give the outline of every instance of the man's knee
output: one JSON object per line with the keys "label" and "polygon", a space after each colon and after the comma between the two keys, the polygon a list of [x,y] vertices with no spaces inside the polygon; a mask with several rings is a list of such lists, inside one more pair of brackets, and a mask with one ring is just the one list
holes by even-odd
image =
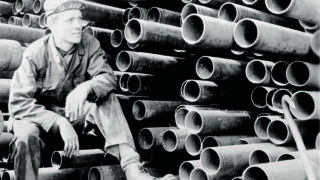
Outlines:
{"label": "man's knee", "polygon": [[37,135],[29,134],[23,134],[25,135],[20,135],[16,136],[11,144],[12,145],[11,147],[13,151],[17,151],[17,153],[27,153],[25,152],[33,153],[40,152],[41,147],[43,146],[43,142],[41,140]]}

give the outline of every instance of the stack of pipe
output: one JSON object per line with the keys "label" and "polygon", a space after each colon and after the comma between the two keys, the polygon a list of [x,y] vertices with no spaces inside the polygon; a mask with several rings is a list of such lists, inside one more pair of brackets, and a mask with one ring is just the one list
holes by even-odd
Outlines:
{"label": "stack of pipe", "polygon": [[[320,146],[320,121],[319,89],[320,31],[316,31],[320,24],[320,6],[317,0],[289,0],[282,2],[275,0],[227,0],[173,0],[122,0],[116,3],[111,1],[92,0],[84,1],[87,7],[83,14],[83,19],[87,21],[82,30],[100,40],[101,47],[106,51],[106,57],[118,80],[117,95],[145,167],[157,169],[149,172],[159,177],[163,171],[179,175],[181,180],[245,179],[307,179],[303,162],[296,146],[290,124],[284,116],[282,98],[286,95],[291,97],[290,109],[312,161],[311,167],[320,166],[319,153],[315,148]],[[20,18],[22,27],[15,25],[0,24],[0,39],[10,39],[0,43],[1,49],[0,74],[2,87],[0,102],[2,112],[8,112],[3,106],[7,105],[11,77],[21,62],[23,51],[18,41],[24,46],[51,32],[47,28],[45,15],[43,9],[43,0],[17,0],[0,3],[1,22],[8,22],[18,23]],[[39,177],[46,179],[108,179],[125,179],[123,172],[119,166],[109,165],[103,151],[90,146],[88,150],[81,149],[80,157],[63,158],[60,151],[52,154],[52,167],[40,168]],[[8,144],[14,135],[4,131],[0,137],[2,162],[13,163],[9,156]],[[11,165],[0,178],[7,179],[15,179]]]}

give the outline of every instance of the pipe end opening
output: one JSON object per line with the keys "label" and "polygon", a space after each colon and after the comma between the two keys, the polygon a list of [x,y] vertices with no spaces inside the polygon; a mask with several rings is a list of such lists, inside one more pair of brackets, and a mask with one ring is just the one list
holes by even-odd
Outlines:
{"label": "pipe end opening", "polygon": [[97,168],[91,168],[89,172],[89,175],[88,176],[90,180],[102,180],[100,172]]}
{"label": "pipe end opening", "polygon": [[121,51],[117,56],[116,60],[116,64],[117,68],[121,71],[128,71],[128,70],[130,67],[132,63],[131,60],[130,52],[126,51]]}
{"label": "pipe end opening", "polygon": [[275,14],[282,14],[286,12],[290,7],[293,3],[293,1],[291,0],[280,0],[282,1],[276,0],[266,0],[265,2],[267,9],[271,12]]}
{"label": "pipe end opening", "polygon": [[271,122],[268,127],[267,132],[269,136],[270,142],[271,140],[274,144],[278,144],[278,145],[286,143],[289,137],[289,129],[287,125],[282,121],[278,120],[275,120]]}
{"label": "pipe end opening", "polygon": [[129,21],[126,25],[124,32],[126,40],[130,43],[137,43],[140,38],[142,32],[142,28],[140,22],[138,21],[139,20],[133,19]]}
{"label": "pipe end opening", "polygon": [[200,96],[200,87],[198,83],[194,81],[188,81],[184,86],[184,96],[186,99],[187,100],[191,102],[194,102],[198,100]]}
{"label": "pipe end opening", "polygon": [[310,94],[306,93],[307,92],[299,91],[301,92],[296,92],[292,97],[292,101],[294,102],[295,106],[295,108],[292,108],[290,105],[290,109],[293,115],[297,118],[301,120],[305,120],[310,119],[315,112],[315,105],[316,103]]}
{"label": "pipe end opening", "polygon": [[205,25],[202,18],[196,15],[192,14],[193,15],[189,15],[185,20],[182,25],[182,35],[184,40],[189,44],[195,44],[199,42],[202,38],[205,30]]}
{"label": "pipe end opening", "polygon": [[197,14],[198,11],[197,10],[196,6],[193,4],[186,4],[183,8],[181,12],[181,18],[183,23],[187,17],[192,14]]}
{"label": "pipe end opening", "polygon": [[249,160],[249,164],[252,165],[265,163],[269,163],[271,161],[267,153],[262,150],[257,150],[253,151],[250,155]]}
{"label": "pipe end opening", "polygon": [[136,75],[131,75],[128,79],[127,83],[128,91],[133,94],[136,94],[140,92],[141,90],[141,86],[142,86],[140,77]]}
{"label": "pipe end opening", "polygon": [[262,139],[268,139],[267,128],[271,121],[268,117],[264,116],[259,116],[261,117],[257,118],[254,124],[254,130],[257,136]]}
{"label": "pipe end opening", "polygon": [[245,48],[249,48],[255,45],[257,41],[259,32],[258,28],[255,23],[252,20],[246,19],[239,21],[235,27],[234,35],[234,39],[235,41],[240,47]]}
{"label": "pipe end opening", "polygon": [[51,160],[52,167],[61,167],[62,163],[62,157],[60,153],[56,151],[56,153],[55,151],[52,155]]}
{"label": "pipe end opening", "polygon": [[194,134],[191,134],[187,136],[185,140],[185,147],[188,153],[191,155],[195,156],[200,154],[201,150],[201,139],[198,135]]}
{"label": "pipe end opening", "polygon": [[149,21],[154,22],[158,22],[156,23],[160,22],[161,14],[161,13],[158,8],[152,7],[154,8],[150,8],[147,13],[147,16],[149,17],[147,17]]}
{"label": "pipe end opening", "polygon": [[218,152],[210,148],[208,148],[203,151],[202,152],[200,158],[201,164],[203,169],[207,172],[211,174],[214,174],[218,172],[220,168],[220,156]]}
{"label": "pipe end opening", "polygon": [[120,30],[114,30],[111,35],[110,39],[111,41],[111,45],[116,48],[120,47],[123,42],[123,40],[124,36],[122,31]]}
{"label": "pipe end opening", "polygon": [[196,133],[200,131],[203,125],[202,119],[201,115],[197,112],[196,111],[193,111],[189,112],[186,116],[185,123],[186,129],[187,129],[191,132]]}
{"label": "pipe end opening", "polygon": [[177,139],[176,135],[173,131],[167,130],[163,133],[162,140],[162,144],[164,149],[169,152],[173,152],[176,148],[178,139]]}
{"label": "pipe end opening", "polygon": [[139,134],[138,139],[138,140],[140,147],[146,150],[150,149],[154,143],[153,138],[153,136],[149,129],[142,129]]}
{"label": "pipe end opening", "polygon": [[266,88],[259,86],[255,88],[254,88],[251,94],[251,100],[254,106],[256,106],[258,108],[262,108],[266,107],[266,97],[268,93],[268,90]]}
{"label": "pipe end opening", "polygon": [[245,177],[242,179],[251,180],[258,180],[256,179],[263,180],[267,180],[269,179],[267,175],[263,170],[258,167],[250,167],[244,171],[243,177]]}
{"label": "pipe end opening", "polygon": [[230,3],[226,3],[221,6],[218,14],[218,18],[224,20],[232,22],[235,22],[237,18],[237,13],[238,15],[237,9],[234,4]]}
{"label": "pipe end opening", "polygon": [[218,147],[219,145],[218,141],[213,137],[208,136],[203,140],[202,145],[202,149],[205,149],[209,147]]}
{"label": "pipe end opening", "polygon": [[249,62],[246,67],[246,75],[249,81],[253,83],[258,84],[262,83],[264,80],[268,78],[268,72],[266,67],[263,63],[263,62],[256,60],[252,60],[254,61]]}
{"label": "pipe end opening", "polygon": [[197,61],[196,66],[196,72],[198,76],[202,79],[209,79],[214,74],[215,70],[215,65],[213,61],[208,57],[202,57]]}
{"label": "pipe end opening", "polygon": [[147,112],[145,105],[142,101],[136,101],[133,105],[132,109],[133,111],[133,115],[135,118],[135,119],[140,121],[140,120],[144,119],[146,115],[146,110]]}
{"label": "pipe end opening", "polygon": [[208,176],[205,171],[199,168],[195,169],[191,172],[190,177],[190,179],[195,180],[209,180]]}
{"label": "pipe end opening", "polygon": [[287,78],[290,84],[294,85],[295,86],[304,86],[308,81],[310,76],[310,72],[308,67],[305,63],[298,61],[296,61],[292,63],[288,66],[286,73]]}
{"label": "pipe end opening", "polygon": [[285,71],[286,72],[289,65],[287,62],[279,61],[281,62],[278,62],[272,66],[271,72],[271,76],[272,80],[276,83],[275,84],[282,86],[284,86],[288,84],[288,80],[286,76],[286,75]]}
{"label": "pipe end opening", "polygon": [[186,161],[182,163],[179,169],[179,175],[182,180],[185,179],[190,179],[191,172],[194,170],[194,167],[190,162]]}

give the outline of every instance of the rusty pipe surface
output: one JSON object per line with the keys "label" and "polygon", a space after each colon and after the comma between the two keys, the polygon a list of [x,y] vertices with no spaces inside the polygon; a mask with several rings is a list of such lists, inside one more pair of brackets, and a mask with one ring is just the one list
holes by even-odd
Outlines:
{"label": "rusty pipe surface", "polygon": [[172,127],[173,128],[167,127],[155,127],[153,128],[144,128],[140,130],[138,137],[138,142],[141,148],[147,150],[151,148],[159,148],[162,144],[162,136],[164,131],[168,129],[175,129]]}
{"label": "rusty pipe surface", "polygon": [[3,71],[13,71],[17,69],[20,66],[22,59],[23,50],[19,42],[13,40],[9,40],[3,39],[1,40],[0,41],[0,55],[1,59],[0,64],[0,70]]}
{"label": "rusty pipe surface", "polygon": [[218,11],[219,10],[215,9],[200,5],[189,3],[184,6],[181,12],[181,18],[182,24],[188,16],[192,14],[197,14],[212,17],[218,18]]}
{"label": "rusty pipe surface", "polygon": [[267,140],[261,139],[258,137],[249,137],[247,138],[242,138],[238,140],[237,144],[240,145],[255,144],[266,143],[270,142]]}
{"label": "rusty pipe surface", "polygon": [[320,97],[320,93],[316,91],[298,91],[294,93],[291,98],[294,103],[294,107],[290,106],[290,110],[291,112],[297,119],[302,120],[316,119],[320,119],[320,102],[318,101]]}
{"label": "rusty pipe surface", "polygon": [[289,17],[301,20],[310,23],[316,24],[320,24],[320,5],[318,1],[316,0],[288,0],[284,1],[270,0],[266,0],[265,2],[267,9],[271,12],[275,14]]}
{"label": "rusty pipe surface", "polygon": [[11,16],[8,20],[8,24],[11,25],[22,26],[23,25],[22,22],[22,18],[20,17],[15,16]]}
{"label": "rusty pipe surface", "polygon": [[289,65],[289,63],[283,61],[279,61],[274,64],[273,65],[271,69],[271,78],[274,84],[278,85],[279,86],[285,86],[289,84],[289,82],[286,76],[286,72]]}
{"label": "rusty pipe surface", "polygon": [[165,47],[171,47],[177,49],[186,49],[188,50],[196,47],[192,46],[191,46],[186,43],[182,37],[181,28],[174,26],[146,21],[145,20],[131,19],[126,25],[124,31],[126,40],[131,44],[137,44],[161,45]]}
{"label": "rusty pipe surface", "polygon": [[252,151],[249,156],[249,165],[253,165],[257,164],[266,163],[275,162],[278,156],[283,153],[292,152],[297,150],[297,148],[293,147],[282,147],[278,146],[280,147],[266,147],[259,149],[259,148]]}
{"label": "rusty pipe surface", "polygon": [[133,104],[132,111],[134,116],[136,120],[140,121],[144,120],[148,120],[159,119],[163,121],[174,118],[174,114],[175,110],[179,105],[187,103],[183,101],[164,101],[144,100],[138,100]]}
{"label": "rusty pipe surface", "polygon": [[184,150],[185,148],[185,141],[186,137],[191,133],[186,130],[176,129],[168,129],[163,132],[162,139],[162,145],[165,150],[169,152],[179,151],[180,150]]}
{"label": "rusty pipe surface", "polygon": [[61,169],[73,167],[83,167],[88,166],[101,165],[104,157],[105,152],[103,150],[99,149],[91,149],[87,150],[79,150],[79,156],[72,156],[71,158],[65,157],[63,154],[65,153],[62,151],[54,151],[51,157],[51,161],[52,167],[58,168]]}
{"label": "rusty pipe surface", "polygon": [[18,0],[16,1],[16,5],[15,7],[17,12],[22,13],[33,13],[33,0]]}
{"label": "rusty pipe surface", "polygon": [[33,4],[33,13],[35,14],[39,14],[44,13],[44,7],[43,9],[44,1],[46,0],[35,0]]}
{"label": "rusty pipe surface", "polygon": [[124,34],[123,30],[119,29],[114,29],[116,30],[112,31],[110,38],[110,42],[113,47],[116,48],[122,48],[120,47],[124,48],[125,45],[126,47],[125,37],[124,39]]}
{"label": "rusty pipe surface", "polygon": [[282,116],[270,115],[264,115],[257,117],[257,118],[254,123],[254,129],[255,133],[260,139],[265,140],[269,139],[267,132],[268,125],[273,121],[276,120],[283,119],[283,117]]}
{"label": "rusty pipe surface", "polygon": [[203,150],[209,147],[227,146],[232,145],[237,145],[239,139],[252,137],[253,136],[241,135],[224,135],[220,136],[208,136],[204,138],[201,145]]}
{"label": "rusty pipe surface", "polygon": [[[275,144],[280,145],[294,143],[294,139],[291,131],[287,121],[283,119],[281,120],[275,120],[271,122],[270,123],[267,128],[267,132],[268,134],[269,140]],[[314,146],[314,143],[317,135],[320,130],[320,121],[318,120],[311,120],[305,121],[295,120],[295,122],[299,130],[305,144],[308,145]]]}
{"label": "rusty pipe surface", "polygon": [[171,25],[175,26],[180,27],[181,21],[181,13],[180,13],[173,11],[161,8],[155,7],[151,7],[147,12],[147,20],[153,22],[164,24]]}
{"label": "rusty pipe surface", "polygon": [[253,127],[253,117],[250,111],[245,111],[223,110],[215,109],[217,110],[195,110],[190,111],[186,116],[185,123],[187,130],[193,133],[198,134],[221,133],[227,133],[225,132],[233,133],[242,132],[246,133],[250,132],[251,127]]}
{"label": "rusty pipe surface", "polygon": [[182,26],[182,34],[183,38],[188,44],[192,45],[196,45],[203,50],[225,49],[229,49],[233,47],[234,43],[233,36],[233,29],[235,25],[234,23],[226,21],[211,17],[201,15],[193,14],[186,18]]}
{"label": "rusty pipe surface", "polygon": [[245,71],[247,79],[251,82],[255,84],[270,84],[271,82],[271,69],[274,64],[274,62],[266,61],[264,60],[254,59],[247,64]]}
{"label": "rusty pipe surface", "polygon": [[[256,20],[246,18],[239,21],[236,25],[234,29],[234,39],[237,44],[241,47],[246,49],[250,49],[262,52],[266,52],[275,53],[286,55],[299,55],[301,56],[309,54],[310,50],[311,35],[306,33],[272,24]],[[272,37],[269,36],[272,34]]]}
{"label": "rusty pipe surface", "polygon": [[[298,159],[302,159],[301,154],[299,151],[294,151],[296,152],[289,152],[283,153],[278,156],[276,160],[278,163],[278,161],[282,161]],[[308,159],[315,159],[319,158],[319,150],[317,149],[310,149],[312,150],[307,150],[306,152],[308,157],[310,158]]]}
{"label": "rusty pipe surface", "polygon": [[246,62],[229,59],[216,57],[215,57],[204,56],[199,59],[198,60],[196,64],[196,72],[198,76],[202,79],[208,80],[223,81],[241,79],[245,79],[245,74]]}
{"label": "rusty pipe surface", "polygon": [[292,91],[288,89],[284,89],[280,88],[282,89],[277,89],[274,93],[271,100],[272,102],[272,106],[274,110],[278,112],[283,114],[282,100],[282,98],[284,95],[288,95],[290,98],[292,95]]}
{"label": "rusty pipe surface", "polygon": [[[298,180],[307,179],[307,175],[304,169],[304,165],[302,161],[303,160],[287,160],[289,161],[284,161],[267,163],[259,164],[248,167],[243,173],[244,180],[259,180],[263,179],[268,180]],[[314,162],[313,167],[315,170],[318,169]]]}
{"label": "rusty pipe surface", "polygon": [[249,156],[252,151],[257,148],[263,148],[265,147],[276,146],[270,143],[262,143],[260,144],[237,145],[229,146],[215,147],[211,148],[207,148],[203,150],[200,156],[200,160],[202,168],[210,175],[217,175],[221,176],[226,175],[232,177],[240,175],[245,168],[249,166]]}
{"label": "rusty pipe surface", "polygon": [[179,174],[180,180],[190,180],[190,176],[193,169],[200,168],[201,164],[200,165],[200,160],[193,160],[191,161],[185,161],[180,165],[179,170]]}
{"label": "rusty pipe surface", "polygon": [[320,66],[317,64],[306,62],[299,61],[295,61],[291,63],[290,63],[286,71],[286,76],[290,84],[297,87],[304,87],[304,88],[308,87],[313,88],[320,89],[320,81],[318,76],[320,71]]}
{"label": "rusty pipe surface", "polygon": [[294,19],[286,18],[268,13],[248,7],[232,3],[225,3],[220,7],[219,11],[218,18],[223,20],[230,21],[235,23],[241,20],[241,19],[248,18],[259,20],[265,22],[269,22],[269,23],[291,28],[301,30],[301,26],[299,24],[298,20]]}
{"label": "rusty pipe surface", "polygon": [[0,24],[0,38],[3,39],[10,39],[15,40],[20,42],[31,43],[36,40],[39,39],[43,36],[44,30],[37,29],[33,28],[23,27],[12,25],[4,24]]}
{"label": "rusty pipe surface", "polygon": [[263,108],[267,107],[266,97],[267,97],[268,92],[272,90],[274,88],[262,86],[258,86],[254,88],[251,94],[251,100],[253,105],[258,108]]}
{"label": "rusty pipe surface", "polygon": [[39,18],[39,24],[40,28],[46,28],[47,26],[47,21],[45,13],[42,13]]}
{"label": "rusty pipe surface", "polygon": [[107,179],[118,180],[126,180],[125,175],[120,165],[110,165],[106,166],[102,166],[92,167],[90,168],[88,176],[89,180],[103,180]]}
{"label": "rusty pipe surface", "polygon": [[204,6],[216,8],[218,8],[223,4],[227,2],[231,2],[239,4],[241,4],[241,0],[199,0],[200,3]]}
{"label": "rusty pipe surface", "polygon": [[205,137],[205,135],[191,134],[190,134],[186,137],[185,142],[185,146],[186,150],[189,154],[193,156],[197,156],[200,155],[200,154],[202,150],[202,145],[201,147],[202,142]]}
{"label": "rusty pipe surface", "polygon": [[320,59],[320,30],[318,30],[318,31],[314,33],[311,41],[311,48],[314,54],[316,54]]}
{"label": "rusty pipe surface", "polygon": [[27,13],[23,16],[22,21],[22,25],[27,27],[40,28],[39,22],[40,16],[32,14]]}
{"label": "rusty pipe surface", "polygon": [[7,2],[1,1],[0,4],[0,14],[3,15],[11,15],[12,13],[12,9],[14,5],[14,3]]}
{"label": "rusty pipe surface", "polygon": [[148,16],[147,15],[148,9],[141,7],[132,7],[129,12],[128,15],[128,20],[134,19],[134,18],[136,19],[147,20]]}

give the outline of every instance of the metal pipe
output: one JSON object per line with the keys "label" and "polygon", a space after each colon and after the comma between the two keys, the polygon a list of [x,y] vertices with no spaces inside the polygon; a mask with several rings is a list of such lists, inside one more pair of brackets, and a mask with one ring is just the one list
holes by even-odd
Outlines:
{"label": "metal pipe", "polygon": [[223,4],[227,2],[231,2],[239,4],[241,4],[241,0],[226,0],[228,1],[224,0],[199,0],[200,3],[205,6],[209,7],[218,8]]}
{"label": "metal pipe", "polygon": [[[125,37],[128,42],[128,43],[135,44],[151,44],[156,45],[154,44],[160,45],[166,47],[171,47],[177,49],[187,49],[189,50],[195,48],[194,46],[191,46],[186,43],[182,37],[181,28],[174,26],[146,21],[145,20],[131,19],[126,25],[125,30],[124,28]],[[160,33],[153,33],[155,32],[162,32]]]}
{"label": "metal pipe", "polygon": [[294,103],[295,107],[290,106],[290,110],[291,112],[297,119],[302,120],[316,119],[320,119],[320,102],[318,102],[318,101],[320,97],[320,93],[316,91],[298,91],[294,93],[291,98]]}
{"label": "metal pipe", "polygon": [[235,25],[234,23],[226,21],[211,17],[201,15],[193,14],[187,17],[182,25],[182,34],[183,38],[188,44],[192,45],[196,45],[203,50],[208,50],[212,51],[214,49],[230,49],[234,46],[233,33],[233,29]]}
{"label": "metal pipe", "polygon": [[267,107],[266,97],[267,97],[268,92],[269,92],[274,88],[262,86],[258,86],[254,88],[251,94],[251,100],[253,105],[258,108],[263,108]]}
{"label": "metal pipe", "polygon": [[288,95],[290,98],[292,95],[292,91],[287,89],[277,89],[274,93],[271,100],[272,102],[272,106],[274,110],[280,113],[283,113],[282,101],[282,97],[285,95]]}
{"label": "metal pipe", "polygon": [[202,149],[205,149],[209,147],[214,147],[223,146],[234,145],[238,144],[239,139],[252,137],[253,136],[239,135],[224,135],[222,136],[208,136],[203,139],[202,144]]}
{"label": "metal pipe", "polygon": [[146,74],[142,74],[138,73],[140,74],[134,74],[130,75],[127,81],[127,85],[128,91],[132,94],[136,94],[140,93],[141,94],[145,93],[146,94],[150,93],[152,86],[151,82],[154,80],[154,76],[152,75]]}
{"label": "metal pipe", "polygon": [[222,176],[227,175],[230,177],[239,176],[245,168],[249,166],[249,156],[252,151],[257,148],[263,148],[265,147],[276,146],[270,143],[262,143],[260,144],[237,145],[230,146],[226,146],[209,148],[207,148],[201,152],[200,158],[201,166],[208,174]]}
{"label": "metal pipe", "polygon": [[240,145],[256,144],[266,143],[270,141],[262,139],[261,139],[258,137],[250,137],[248,138],[243,138],[238,140],[237,144]]}
{"label": "metal pipe", "polygon": [[278,156],[283,153],[292,152],[297,150],[297,148],[293,147],[265,147],[262,149],[256,149],[251,152],[249,158],[249,163],[250,167],[252,165],[266,163],[275,162]]}
{"label": "metal pipe", "polygon": [[120,8],[100,4],[86,1],[83,2],[86,4],[86,8],[82,13],[84,21],[85,20],[92,21],[105,24],[107,21],[107,25],[110,29],[112,27],[123,27],[122,20],[122,14],[123,14],[125,10]]}
{"label": "metal pipe", "polygon": [[114,30],[108,29],[107,29],[96,27],[88,26],[82,31],[89,34],[93,36],[99,40],[101,45],[104,47],[112,47],[111,44],[110,38],[113,31]]}
{"label": "metal pipe", "polygon": [[273,106],[272,102],[272,98],[277,90],[277,88],[275,88],[271,90],[267,93],[266,100],[267,107],[271,110],[276,112],[277,111]]}
{"label": "metal pipe", "polygon": [[267,61],[263,60],[256,59],[251,61],[247,64],[245,71],[247,79],[251,82],[257,84],[270,84],[271,82],[271,69],[274,64],[274,62]]}
{"label": "metal pipe", "polygon": [[260,139],[265,140],[269,139],[267,131],[268,126],[272,121],[277,120],[283,119],[283,117],[282,116],[268,115],[263,115],[256,118],[254,125],[254,129],[255,133]]}
{"label": "metal pipe", "polygon": [[316,54],[320,59],[320,30],[319,30],[315,33],[314,34],[311,41],[311,48],[314,54]]}
{"label": "metal pipe", "polygon": [[138,142],[141,148],[147,150],[151,148],[158,148],[162,145],[161,143],[163,132],[168,129],[172,129],[168,127],[161,127],[155,128],[155,127],[153,128],[144,128],[140,130],[138,137]]}
{"label": "metal pipe", "polygon": [[79,150],[79,156],[72,156],[71,158],[67,157],[64,156],[64,152],[62,151],[54,151],[51,157],[51,161],[52,167],[60,169],[68,168],[73,167],[81,167],[90,166],[101,165],[105,153],[103,150],[99,149],[91,149],[87,150]]}
{"label": "metal pipe", "polygon": [[279,61],[274,64],[273,65],[271,69],[271,78],[274,84],[278,85],[279,86],[285,86],[289,84],[288,80],[286,76],[286,72],[289,65],[289,63],[283,61]]}
{"label": "metal pipe", "polygon": [[126,43],[125,44],[124,34],[123,30],[118,29],[114,29],[116,30],[112,31],[110,39],[110,42],[113,47],[116,48],[124,47]]}
{"label": "metal pipe", "polygon": [[144,100],[139,100],[134,103],[132,108],[133,116],[134,116],[136,120],[140,121],[145,120],[153,120],[158,119],[162,121],[170,121],[171,118],[173,121],[175,109],[180,105],[186,103],[183,101],[164,101]]}
{"label": "metal pipe", "polygon": [[[283,120],[275,120],[271,122],[268,126],[267,131],[269,138],[269,140],[275,144],[280,145],[293,143],[294,141],[291,130],[290,129],[287,121],[282,119]],[[304,121],[296,120],[295,122],[298,127],[305,144],[314,146],[314,144],[317,135],[320,130],[320,121],[315,119],[316,120],[312,120]]]}
{"label": "metal pipe", "polygon": [[42,28],[46,28],[47,26],[47,21],[45,13],[42,13],[39,18],[39,26]]}
{"label": "metal pipe", "polygon": [[265,2],[264,0],[242,0],[242,3],[250,7],[252,7],[256,9],[262,9],[262,10],[266,9]]}
{"label": "metal pipe", "polygon": [[218,86],[216,83],[210,81],[196,80],[187,80],[185,84],[184,83],[184,87],[182,90],[183,98],[188,101],[191,102],[199,102],[203,103],[207,102],[211,102],[221,94]]}
{"label": "metal pipe", "polygon": [[13,15],[16,16],[20,13],[16,10],[16,4],[18,3],[14,2],[11,9]]}
{"label": "metal pipe", "polygon": [[[245,180],[259,180],[263,179],[268,180],[298,180],[307,179],[307,175],[304,169],[304,165],[302,161],[303,160],[287,160],[289,161],[284,161],[268,163],[259,164],[251,166],[248,168],[243,172],[243,176]],[[312,167],[316,170],[317,169],[314,163]]]}
{"label": "metal pipe", "polygon": [[320,81],[318,76],[320,71],[320,66],[317,64],[299,61],[293,61],[288,67],[286,71],[286,76],[290,84],[294,86],[301,87],[309,87],[313,88],[320,89]]}
{"label": "metal pipe", "polygon": [[265,2],[267,9],[271,12],[275,14],[289,17],[301,20],[310,23],[316,24],[320,24],[320,6],[318,1],[314,0],[308,0],[310,1],[302,0],[288,0],[284,1],[270,0],[266,0]]}
{"label": "metal pipe", "polygon": [[120,165],[111,165],[106,166],[99,166],[90,168],[88,176],[89,178],[89,180],[102,180],[107,179],[118,180],[122,180],[126,179],[125,176],[125,175]]}
{"label": "metal pipe", "polygon": [[27,27],[40,28],[39,22],[40,16],[35,15],[26,13],[23,17],[22,20],[22,25]]}
{"label": "metal pipe", "polygon": [[200,168],[201,164],[200,165],[200,160],[195,160],[191,161],[185,161],[180,165],[179,170],[179,174],[180,180],[190,180],[190,176],[192,171],[197,168]]}
{"label": "metal pipe", "polygon": [[168,129],[163,132],[162,139],[162,145],[165,150],[169,152],[179,151],[180,150],[184,150],[185,148],[185,138],[191,133],[187,131],[179,129]]}
{"label": "metal pipe", "polygon": [[190,180],[209,180],[222,179],[226,177],[222,177],[218,175],[213,175],[206,172],[203,168],[199,167],[200,168],[195,168],[195,169],[191,171],[190,178]]}
{"label": "metal pipe", "polygon": [[122,15],[122,22],[125,26],[129,20],[128,17],[129,12],[131,8],[127,8],[127,10],[126,8]]}
{"label": "metal pipe", "polygon": [[0,9],[1,15],[10,15],[12,14],[12,10],[14,3],[12,3],[1,1],[0,4]]}
{"label": "metal pipe", "polygon": [[197,156],[200,155],[200,154],[202,150],[202,145],[201,147],[202,140],[203,140],[205,136],[194,134],[190,134],[186,137],[185,142],[185,146],[186,150],[189,154],[193,156]]}
{"label": "metal pipe", "polygon": [[33,10],[34,14],[39,14],[44,13],[44,7],[43,9],[44,1],[46,0],[35,0],[33,4]]}
{"label": "metal pipe", "polygon": [[214,108],[209,106],[193,105],[180,105],[176,108],[175,113],[175,118],[176,126],[180,129],[186,129],[185,124],[185,118],[188,112],[189,112],[194,109],[214,109]]}
{"label": "metal pipe", "polygon": [[215,9],[200,5],[189,3],[184,6],[181,12],[181,16],[182,24],[188,16],[192,14],[197,14],[212,17],[218,18],[218,11],[219,10]]}
{"label": "metal pipe", "polygon": [[317,136],[315,144],[316,149],[320,149],[320,132]]}
{"label": "metal pipe", "polygon": [[238,176],[233,178],[231,179],[233,180],[243,180],[242,176]]}
{"label": "metal pipe", "polygon": [[171,25],[180,27],[181,21],[181,13],[156,7],[153,7],[149,9],[147,13],[147,20],[150,21],[163,24]]}
{"label": "metal pipe", "polygon": [[231,3],[225,3],[220,7],[219,11],[218,18],[223,20],[230,21],[235,23],[241,20],[241,19],[248,18],[259,20],[265,22],[269,22],[269,23],[283,26],[301,30],[301,26],[299,24],[298,20],[294,19],[286,18],[268,13],[248,7]]}
{"label": "metal pipe", "polygon": [[31,43],[34,41],[43,37],[44,31],[44,30],[37,29],[33,28],[23,27],[12,25],[4,24],[0,24],[0,38],[3,39],[10,39],[15,40],[20,42]]}
{"label": "metal pipe", "polygon": [[[311,35],[306,33],[272,24],[256,20],[246,18],[239,21],[236,25],[234,31],[234,39],[237,44],[241,47],[246,49],[250,49],[263,52],[267,52],[279,54],[290,55],[307,55],[310,51],[310,47],[309,45],[311,41]],[[270,34],[274,35],[270,38]]]}
{"label": "metal pipe", "polygon": [[25,13],[33,13],[33,0],[18,0],[16,1],[16,5],[15,7],[17,12],[22,13],[20,12]]}
{"label": "metal pipe", "polygon": [[130,91],[128,89],[128,80],[130,76],[132,73],[123,73],[119,78],[119,86],[121,90],[121,91],[126,92]]}
{"label": "metal pipe", "polygon": [[128,14],[128,20],[134,19],[134,18],[136,19],[147,20],[148,16],[147,15],[148,9],[140,7],[135,7],[131,8]]}
{"label": "metal pipe", "polygon": [[[294,151],[296,152],[289,152],[283,153],[278,156],[276,160],[278,163],[278,161],[282,161],[298,159],[302,159],[301,154],[299,151]],[[306,152],[309,158],[312,159],[316,159],[318,158],[320,154],[319,155],[319,150],[315,149],[310,149],[312,150],[307,150]]]}
{"label": "metal pipe", "polygon": [[230,59],[215,57],[204,56],[199,59],[198,60],[196,64],[196,72],[198,76],[202,79],[208,80],[223,81],[238,80],[245,79],[245,74],[246,62],[239,61]]}
{"label": "metal pipe", "polygon": [[182,0],[182,2],[186,4],[193,3],[197,3],[198,0]]}
{"label": "metal pipe", "polygon": [[320,29],[320,26],[317,24],[313,24],[307,23],[303,21],[299,20],[299,24],[303,27],[304,31],[308,33],[312,33],[311,34],[316,32],[316,31]]}
{"label": "metal pipe", "polygon": [[11,25],[22,26],[23,25],[22,22],[22,18],[20,17],[15,16],[11,16],[8,20],[8,24]]}
{"label": "metal pipe", "polygon": [[[4,132],[4,133],[1,131],[0,141],[1,155],[1,160],[4,162],[8,163],[8,162],[10,158],[9,150],[9,146],[10,142],[14,139],[14,135],[12,133]],[[1,123],[1,130],[3,129],[3,120]]]}
{"label": "metal pipe", "polygon": [[0,64],[0,70],[3,71],[13,71],[15,70],[20,66],[22,59],[23,50],[19,42],[13,40],[1,39],[0,42],[0,55],[1,59]]}
{"label": "metal pipe", "polygon": [[233,134],[241,132],[245,133],[249,133],[251,128],[253,127],[253,117],[251,112],[245,111],[221,110],[218,109],[214,110],[197,110],[193,109],[193,110],[189,112],[186,116],[185,125],[188,130],[192,133],[199,134],[220,133],[224,133],[228,132]]}

